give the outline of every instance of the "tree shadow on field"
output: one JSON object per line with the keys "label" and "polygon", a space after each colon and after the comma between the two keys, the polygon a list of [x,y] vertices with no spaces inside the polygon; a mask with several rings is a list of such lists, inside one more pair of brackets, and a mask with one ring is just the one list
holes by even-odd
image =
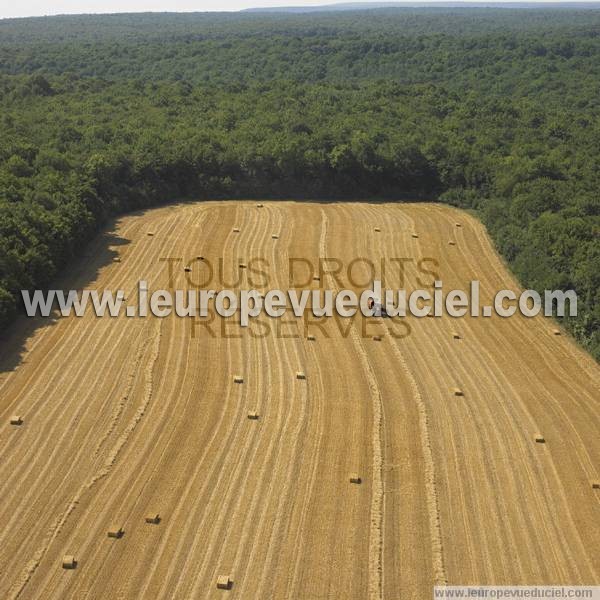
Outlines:
{"label": "tree shadow on field", "polygon": [[[110,220],[104,230],[100,232],[65,265],[61,269],[61,274],[49,285],[47,289],[80,290],[92,287],[102,269],[114,263],[116,258],[122,253],[121,248],[131,244],[130,240],[120,237],[116,232],[120,219]],[[49,317],[36,316],[32,317],[27,317],[21,304],[21,309],[13,323],[0,333],[0,376],[15,370],[26,363],[27,346],[35,334],[44,328],[55,327],[63,318],[57,310],[53,310]],[[61,352],[60,348],[54,350]]]}

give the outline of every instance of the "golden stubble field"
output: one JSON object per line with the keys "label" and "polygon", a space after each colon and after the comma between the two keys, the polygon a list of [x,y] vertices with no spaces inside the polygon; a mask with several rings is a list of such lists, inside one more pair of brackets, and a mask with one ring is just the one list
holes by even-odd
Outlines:
{"label": "golden stubble field", "polygon": [[[410,318],[396,331],[389,320],[329,322],[307,326],[290,318],[283,324],[261,316],[261,335],[215,320],[210,328],[183,318],[96,318],[88,313],[84,318],[58,318],[34,328],[23,319],[2,346],[0,392],[0,599],[118,599],[365,600],[428,599],[433,584],[597,584],[600,580],[600,493],[590,482],[600,478],[600,369],[565,335],[552,335],[556,325],[544,318]],[[385,263],[387,287],[419,288],[434,258],[445,289],[466,288],[470,279],[480,279],[483,298],[502,288],[518,288],[492,248],[481,224],[462,212],[435,204],[330,204],[279,202],[207,202],[175,205],[121,218],[110,231],[97,238],[60,286],[127,290],[127,300],[135,304],[137,280],[148,279],[151,288],[186,287],[186,279],[201,276],[196,262],[188,275],[182,265],[202,255],[216,267],[222,258],[223,275],[245,288],[253,272],[238,265],[258,257],[266,261],[269,287],[289,288],[289,258],[337,258],[345,267],[358,257]],[[309,287],[340,288],[335,276],[325,273]],[[369,278],[363,262],[353,264],[355,279]],[[219,575],[231,577],[231,590],[216,589]],[[74,555],[77,568],[62,569],[63,555]],[[169,264],[160,258],[183,258],[173,265],[174,282],[169,282]],[[111,527],[123,528],[122,538],[107,537]],[[15,413],[24,417],[20,427],[8,423]],[[151,514],[160,514],[159,524],[144,521]],[[349,482],[352,472],[362,477],[360,485]],[[404,258],[404,282],[397,261]],[[534,442],[540,432],[547,443]]]}

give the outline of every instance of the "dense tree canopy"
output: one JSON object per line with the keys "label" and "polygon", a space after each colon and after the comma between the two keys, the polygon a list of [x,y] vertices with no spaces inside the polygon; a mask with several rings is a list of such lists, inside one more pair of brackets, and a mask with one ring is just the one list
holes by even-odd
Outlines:
{"label": "dense tree canopy", "polygon": [[485,222],[498,247],[517,276],[527,287],[577,289],[581,314],[568,322],[572,331],[596,357],[600,356],[600,133],[600,11],[455,9],[397,9],[312,15],[138,15],[69,17],[0,21],[0,320],[5,324],[15,312],[19,289],[46,285],[111,214],[180,197],[255,197],[436,199],[475,211]]}

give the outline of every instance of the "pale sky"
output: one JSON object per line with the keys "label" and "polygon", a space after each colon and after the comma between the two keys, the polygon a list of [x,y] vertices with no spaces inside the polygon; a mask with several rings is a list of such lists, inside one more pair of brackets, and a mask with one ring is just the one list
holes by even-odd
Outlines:
{"label": "pale sky", "polygon": [[134,12],[177,12],[210,11],[233,11],[253,7],[284,6],[304,6],[330,4],[343,0],[0,0],[0,18],[68,14]]}
{"label": "pale sky", "polygon": [[100,13],[139,12],[170,12],[235,11],[247,8],[275,6],[299,6],[320,5],[332,3],[338,0],[281,0],[16,0],[0,0],[0,18],[65,14]]}

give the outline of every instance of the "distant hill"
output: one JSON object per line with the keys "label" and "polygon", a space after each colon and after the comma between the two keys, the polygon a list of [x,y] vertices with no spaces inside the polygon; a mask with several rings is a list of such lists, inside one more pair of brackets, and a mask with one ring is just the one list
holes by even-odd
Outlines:
{"label": "distant hill", "polygon": [[600,9],[600,2],[471,2],[467,1],[409,2],[358,2],[340,3],[312,6],[299,6],[261,7],[246,9],[239,12],[292,13],[302,13],[382,9],[391,8],[484,8],[521,8],[525,9],[538,8],[571,9]]}

